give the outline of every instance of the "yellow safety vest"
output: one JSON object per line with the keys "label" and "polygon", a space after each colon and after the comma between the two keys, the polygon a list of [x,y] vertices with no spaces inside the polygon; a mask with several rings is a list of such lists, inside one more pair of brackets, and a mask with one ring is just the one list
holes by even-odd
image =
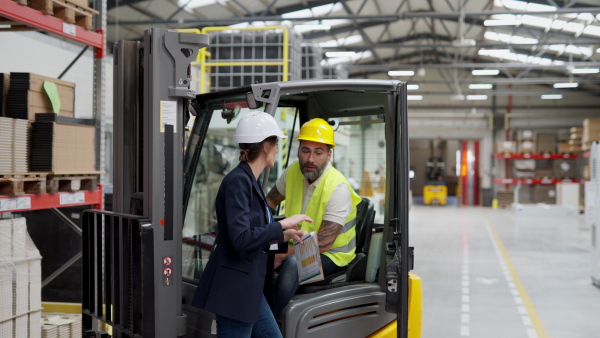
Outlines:
{"label": "yellow safety vest", "polygon": [[[331,166],[324,175],[315,189],[304,213],[312,219],[314,223],[302,222],[299,226],[301,229],[309,232],[315,231],[318,235],[318,231],[322,222],[327,203],[336,187],[341,183],[346,184],[351,191],[352,206],[341,233],[340,233],[329,251],[322,254],[327,256],[338,266],[346,266],[355,258],[356,240],[356,206],[360,203],[362,199],[352,188],[344,176],[336,169]],[[287,171],[286,182],[286,194],[285,198],[286,212],[286,217],[302,213],[302,207],[304,196],[303,181],[304,177],[300,169],[299,162],[294,162]]]}

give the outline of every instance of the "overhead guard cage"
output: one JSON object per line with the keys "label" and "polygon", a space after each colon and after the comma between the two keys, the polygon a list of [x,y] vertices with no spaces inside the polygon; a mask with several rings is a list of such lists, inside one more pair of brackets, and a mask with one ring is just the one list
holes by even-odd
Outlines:
{"label": "overhead guard cage", "polygon": [[83,214],[82,225],[83,249],[83,288],[82,311],[83,337],[154,337],[154,298],[142,295],[153,295],[153,231],[150,222],[144,217],[97,210],[85,210]]}

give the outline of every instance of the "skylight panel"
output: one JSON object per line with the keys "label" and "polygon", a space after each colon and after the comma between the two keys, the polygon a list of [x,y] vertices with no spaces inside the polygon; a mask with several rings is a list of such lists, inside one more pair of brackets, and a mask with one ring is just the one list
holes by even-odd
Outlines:
{"label": "skylight panel", "polygon": [[[183,9],[189,9],[206,6],[211,5],[217,3],[217,1],[215,0],[190,0],[192,1],[186,0],[177,0],[178,4],[180,7],[185,5],[187,6]],[[224,0],[224,2],[226,1],[228,0]]]}
{"label": "skylight panel", "polygon": [[301,10],[282,14],[282,18],[296,18],[305,17],[322,16],[332,12],[338,11],[342,9],[342,4],[338,2],[334,4],[329,4],[315,7]]}
{"label": "skylight panel", "polygon": [[347,63],[356,61],[360,59],[372,57],[372,52],[370,51],[365,51],[363,52],[355,53],[354,55],[347,57],[339,57],[323,59],[321,62],[322,67],[323,66],[340,64],[341,63]]}
{"label": "skylight panel", "polygon": [[320,47],[336,47],[354,44],[364,41],[361,35],[354,35],[346,38],[342,38],[335,40],[330,40],[318,43]]}
{"label": "skylight panel", "polygon": [[502,42],[506,43],[517,44],[535,44],[540,43],[538,39],[520,36],[516,35],[512,35],[488,31],[484,33],[484,38],[489,40]]}
{"label": "skylight panel", "polygon": [[519,10],[522,11],[555,11],[556,7],[548,5],[529,3],[523,1],[509,0],[495,0],[494,3],[496,7]]}

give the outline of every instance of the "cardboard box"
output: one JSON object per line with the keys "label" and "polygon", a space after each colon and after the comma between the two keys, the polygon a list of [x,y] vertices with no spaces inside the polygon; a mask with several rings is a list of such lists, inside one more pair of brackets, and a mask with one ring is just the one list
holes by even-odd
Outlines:
{"label": "cardboard box", "polygon": [[543,168],[539,168],[535,170],[535,177],[538,178],[553,178],[554,176],[554,171],[553,167],[545,167]]}
{"label": "cardboard box", "polygon": [[588,119],[583,120],[583,127],[582,144],[589,143],[596,140],[600,140],[600,119]]}
{"label": "cardboard box", "polygon": [[556,191],[554,185],[535,185],[534,188],[534,202],[538,203],[555,204],[556,202]]}
{"label": "cardboard box", "polygon": [[570,133],[579,133],[579,134],[583,133],[583,127],[573,127],[569,129]]}
{"label": "cardboard box", "polygon": [[579,187],[580,187],[579,183],[573,182],[562,182],[556,184],[556,204],[560,205],[564,205],[579,206]]}
{"label": "cardboard box", "polygon": [[535,141],[529,141],[523,140],[525,141],[519,141],[519,153],[531,153],[535,152],[536,148],[535,147]]}
{"label": "cardboard box", "polygon": [[35,113],[44,113],[53,112],[52,104],[44,86],[44,81],[53,82],[56,86],[57,92],[61,105],[58,115],[63,116],[74,117],[75,101],[75,84],[71,82],[66,81],[31,73],[11,73],[11,85],[7,100],[11,102],[13,108],[7,110],[8,117],[19,118],[35,121]]}
{"label": "cardboard box", "polygon": [[557,149],[557,138],[556,134],[552,133],[538,133],[536,143],[536,153],[556,153]]}
{"label": "cardboard box", "polygon": [[501,142],[497,142],[496,145],[496,152],[499,153],[516,153],[516,143],[513,141],[505,141]]}
{"label": "cardboard box", "polygon": [[519,130],[518,133],[518,140],[520,141],[529,140],[533,140],[534,138],[534,134],[532,130]]}
{"label": "cardboard box", "polygon": [[510,206],[514,201],[514,194],[512,191],[504,192],[499,192],[501,191],[497,192],[497,196],[498,204],[501,206]]}
{"label": "cardboard box", "polygon": [[564,160],[553,160],[553,172],[555,178],[570,179],[575,179],[577,171],[576,170],[576,165],[575,160],[569,159]]}
{"label": "cardboard box", "polygon": [[558,145],[558,153],[566,153],[570,152],[569,143],[568,141],[561,141]]}
{"label": "cardboard box", "polygon": [[31,155],[31,171],[44,171],[58,174],[91,173],[95,172],[95,126],[49,122],[36,122],[32,124],[33,128]]}

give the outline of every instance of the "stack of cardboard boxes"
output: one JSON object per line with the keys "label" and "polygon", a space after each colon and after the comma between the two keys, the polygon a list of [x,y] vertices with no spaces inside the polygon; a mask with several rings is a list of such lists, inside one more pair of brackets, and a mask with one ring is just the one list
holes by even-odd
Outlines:
{"label": "stack of cardboard boxes", "polygon": [[2,306],[0,306],[0,338],[41,337],[41,290],[42,286],[41,257],[38,250],[29,237],[25,218],[10,219],[0,220],[0,272],[0,299]]}
{"label": "stack of cardboard boxes", "polygon": [[591,142],[600,140],[600,119],[586,119],[583,121],[582,144],[582,150],[590,150]]}
{"label": "stack of cardboard boxes", "polygon": [[579,127],[573,127],[571,128],[570,129],[570,138],[568,142],[568,148],[569,152],[577,152],[582,150],[582,146],[583,128]]}
{"label": "stack of cardboard boxes", "polygon": [[520,130],[518,133],[518,152],[522,154],[530,153],[534,153],[536,150],[536,146],[534,138],[533,131],[531,130]]}
{"label": "stack of cardboard boxes", "polygon": [[[95,126],[88,121],[74,118],[75,96],[75,83],[30,73],[11,73],[8,81],[8,74],[0,74],[0,82],[2,86],[0,93],[7,93],[5,116],[15,120],[14,124],[19,127],[18,135],[13,133],[13,140],[11,144],[5,145],[14,150],[14,155],[19,157],[20,165],[2,174],[32,171],[66,174],[76,174],[95,173]],[[37,114],[43,114],[46,118],[38,119]],[[24,166],[22,160],[30,160]],[[26,141],[31,140],[30,146]],[[47,118],[48,114],[54,118]],[[23,127],[25,121],[27,128]]]}
{"label": "stack of cardboard boxes", "polygon": [[540,153],[553,154],[557,152],[557,135],[554,133],[537,133],[536,137],[537,139],[536,145],[537,147],[535,152]]}

